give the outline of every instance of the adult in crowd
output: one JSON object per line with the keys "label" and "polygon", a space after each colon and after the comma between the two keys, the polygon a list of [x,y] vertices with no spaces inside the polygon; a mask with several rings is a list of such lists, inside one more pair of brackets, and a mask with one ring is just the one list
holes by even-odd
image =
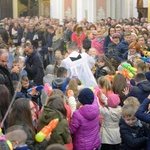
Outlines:
{"label": "adult in crowd", "polygon": [[8,89],[12,97],[14,94],[14,90],[12,82],[10,75],[10,73],[7,67],[8,57],[9,59],[8,51],[5,49],[0,47],[0,69],[1,79],[4,81],[0,81],[4,84],[5,84],[5,85]]}
{"label": "adult in crowd", "polygon": [[30,43],[25,43],[24,45],[24,49],[25,53],[27,56],[27,58],[25,64],[25,69],[27,72],[27,73],[29,80],[33,80],[34,83],[38,85],[44,84],[43,83],[44,70],[42,60],[39,54],[38,53],[33,47]]}
{"label": "adult in crowd", "polygon": [[84,53],[79,53],[79,50],[76,43],[74,42],[72,43],[70,43],[68,47],[68,52],[69,56],[63,60],[62,59],[61,66],[66,68],[67,69],[68,77],[71,77],[75,75],[78,76],[78,77],[86,87],[95,86],[97,85],[96,81],[91,71],[91,70],[95,63],[95,61],[93,57],[88,55],[87,53],[83,52]]}

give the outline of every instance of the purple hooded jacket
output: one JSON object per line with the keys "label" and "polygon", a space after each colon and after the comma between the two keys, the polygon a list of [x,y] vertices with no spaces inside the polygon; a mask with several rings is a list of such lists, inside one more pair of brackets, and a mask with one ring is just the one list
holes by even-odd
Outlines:
{"label": "purple hooded jacket", "polygon": [[84,105],[77,110],[73,113],[72,120],[70,124],[70,131],[72,135],[73,133],[73,142],[74,150],[92,150],[95,148],[99,148],[100,146],[100,141],[99,128],[100,130],[99,121],[99,108],[97,103],[96,96],[92,105],[88,104]]}

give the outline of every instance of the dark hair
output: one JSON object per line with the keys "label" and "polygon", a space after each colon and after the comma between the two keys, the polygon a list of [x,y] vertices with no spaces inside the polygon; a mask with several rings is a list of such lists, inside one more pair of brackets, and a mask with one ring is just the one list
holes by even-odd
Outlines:
{"label": "dark hair", "polygon": [[10,102],[10,93],[8,89],[5,85],[0,85],[0,111],[2,116],[4,116],[9,106]]}
{"label": "dark hair", "polygon": [[67,69],[64,67],[59,67],[57,70],[57,77],[63,77],[66,73],[67,75]]}
{"label": "dark hair", "polygon": [[113,29],[115,30],[115,27],[111,27],[113,26],[109,27],[108,32],[108,37],[110,34],[110,30]]}
{"label": "dark hair", "polygon": [[34,127],[33,125],[31,112],[30,107],[30,102],[31,100],[27,98],[21,98],[17,99],[14,103],[12,107],[12,110],[10,114],[9,115],[8,126],[10,126],[8,127],[13,126],[17,124],[17,121],[20,121],[28,126],[31,131],[31,132],[34,137],[35,133]]}
{"label": "dark hair", "polygon": [[63,145],[59,144],[53,144],[49,146],[45,149],[48,150],[67,150]]}
{"label": "dark hair", "polygon": [[52,26],[50,26],[47,28],[54,31],[54,27]]}
{"label": "dark hair", "polygon": [[144,73],[137,73],[135,77],[135,81],[138,82],[145,80],[146,80],[146,77]]}
{"label": "dark hair", "polygon": [[29,48],[33,48],[33,45],[30,43],[25,43],[24,46],[24,48],[29,47]]}
{"label": "dark hair", "polygon": [[65,108],[63,98],[59,96],[53,95],[55,96],[52,96],[48,98],[48,102],[47,106],[51,109],[56,110],[60,112],[66,117],[67,116],[67,112]]}
{"label": "dark hair", "polygon": [[72,42],[68,43],[68,49],[73,51],[78,49],[77,44],[77,42],[73,41],[75,42]]}

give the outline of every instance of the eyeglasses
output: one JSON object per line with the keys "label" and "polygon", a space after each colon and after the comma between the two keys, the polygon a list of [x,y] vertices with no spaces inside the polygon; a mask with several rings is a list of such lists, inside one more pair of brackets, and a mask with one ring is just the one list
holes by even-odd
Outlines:
{"label": "eyeglasses", "polygon": [[32,111],[37,110],[35,109],[37,108],[33,107],[29,109]]}

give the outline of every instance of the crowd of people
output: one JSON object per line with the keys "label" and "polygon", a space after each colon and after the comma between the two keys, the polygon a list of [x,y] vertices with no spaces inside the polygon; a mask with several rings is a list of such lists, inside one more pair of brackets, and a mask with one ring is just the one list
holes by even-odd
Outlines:
{"label": "crowd of people", "polygon": [[[30,17],[28,16],[15,19],[7,18],[1,20],[0,27],[0,126],[2,130],[0,137],[0,149],[5,150],[68,150],[150,150],[150,132],[149,128],[150,120],[150,41],[150,25],[144,17],[140,20],[136,18],[122,19],[117,20],[109,17],[94,23],[89,22],[85,19],[79,22],[74,19],[65,19],[61,22],[57,19],[43,18],[45,17]],[[40,142],[35,139],[35,135],[51,122],[54,118],[60,120],[55,128]]]}

